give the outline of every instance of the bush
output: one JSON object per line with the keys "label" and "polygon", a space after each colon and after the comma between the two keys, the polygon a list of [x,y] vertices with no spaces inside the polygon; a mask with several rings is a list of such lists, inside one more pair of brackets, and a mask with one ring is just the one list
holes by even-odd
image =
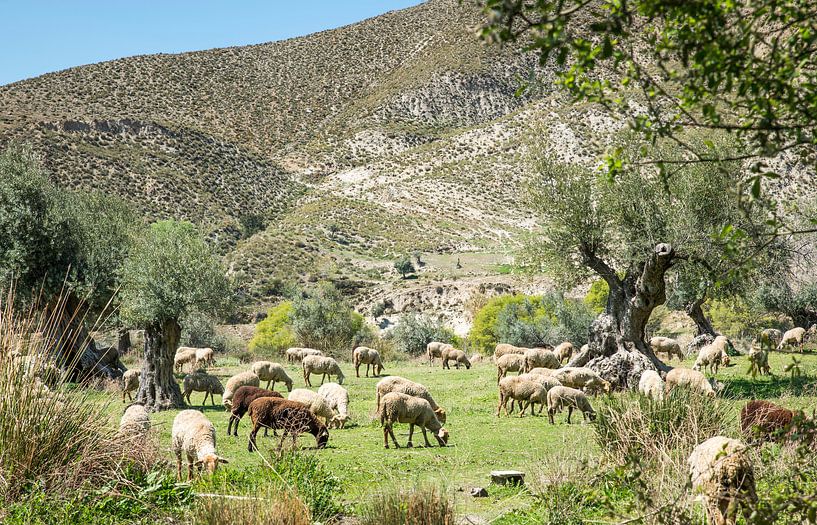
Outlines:
{"label": "bush", "polygon": [[254,353],[270,355],[281,355],[288,348],[294,346],[296,341],[292,326],[294,308],[291,301],[286,301],[269,309],[266,318],[256,325],[255,334],[249,344],[249,350]]}
{"label": "bush", "polygon": [[394,265],[395,269],[401,274],[402,278],[406,278],[407,274],[411,274],[415,272],[415,269],[409,257],[403,257],[395,262]]}
{"label": "bush", "polygon": [[448,343],[455,343],[456,335],[449,329],[444,326],[442,322],[434,320],[426,316],[415,314],[408,314],[403,316],[400,322],[390,333],[390,337],[395,343],[398,350],[412,356],[417,356],[425,354],[427,344],[433,341]]}
{"label": "bush", "polygon": [[431,486],[419,486],[411,490],[395,487],[389,487],[371,497],[368,503],[362,507],[360,521],[361,525],[455,525],[455,508],[453,500],[443,489]]}
{"label": "bush", "polygon": [[605,311],[608,297],[609,295],[609,284],[603,279],[598,279],[592,283],[588,292],[583,300],[584,304],[588,306],[597,315]]}
{"label": "bush", "polygon": [[704,305],[704,310],[715,328],[721,333],[732,339],[754,339],[760,331],[766,328],[780,325],[779,321],[773,316],[751,305],[739,298],[726,301],[716,300],[708,301]]}
{"label": "bush", "polygon": [[336,288],[328,283],[323,283],[315,290],[307,294],[301,293],[293,299],[292,328],[298,344],[323,351],[327,355],[342,356],[348,358],[353,348],[363,341],[371,339],[372,331],[361,315],[353,311]]}

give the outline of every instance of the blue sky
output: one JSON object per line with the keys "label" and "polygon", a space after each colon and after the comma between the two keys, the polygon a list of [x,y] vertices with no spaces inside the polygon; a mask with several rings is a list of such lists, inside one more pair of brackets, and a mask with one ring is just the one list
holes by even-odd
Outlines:
{"label": "blue sky", "polygon": [[170,53],[267,42],[289,38],[345,25],[389,11],[419,4],[421,0],[253,0],[249,1],[181,0],[0,0],[0,85],[75,66],[128,56],[163,52]]}

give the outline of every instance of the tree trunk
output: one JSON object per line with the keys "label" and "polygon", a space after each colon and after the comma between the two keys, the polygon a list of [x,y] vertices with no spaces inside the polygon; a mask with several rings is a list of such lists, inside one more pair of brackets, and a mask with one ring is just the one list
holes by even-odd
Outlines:
{"label": "tree trunk", "polygon": [[659,360],[645,340],[647,323],[654,308],[664,303],[666,299],[665,274],[678,258],[671,245],[662,243],[657,245],[647,260],[631,267],[623,279],[593,252],[586,248],[581,251],[584,262],[606,280],[610,289],[606,310],[590,327],[590,339],[587,350],[578,354],[570,361],[569,366],[587,366],[593,369],[617,388],[635,388],[642,372],[647,368],[666,372],[670,368]]}
{"label": "tree trunk", "polygon": [[714,328],[702,309],[702,305],[705,300],[705,296],[695,300],[692,302],[685,305],[685,310],[689,317],[695,322],[697,330],[697,336],[705,335],[709,335],[714,337],[718,335]]}
{"label": "tree trunk", "polygon": [[179,345],[181,328],[177,320],[171,320],[148,325],[145,330],[145,355],[144,364],[140,378],[140,384],[137,400],[145,405],[149,411],[158,411],[185,407],[180,388],[175,379],[173,372],[175,353]]}
{"label": "tree trunk", "polygon": [[120,328],[118,331],[117,349],[120,356],[124,355],[129,351],[131,346],[130,331],[126,328]]}

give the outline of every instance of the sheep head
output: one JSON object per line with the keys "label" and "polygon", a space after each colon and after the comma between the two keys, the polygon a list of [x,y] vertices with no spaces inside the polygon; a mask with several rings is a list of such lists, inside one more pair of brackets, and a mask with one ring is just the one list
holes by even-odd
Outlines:
{"label": "sheep head", "polygon": [[445,428],[441,428],[435,436],[441,448],[447,446],[448,441],[449,437],[449,432]]}
{"label": "sheep head", "polygon": [[205,470],[210,474],[212,474],[216,471],[218,464],[222,463],[226,464],[230,462],[226,459],[218,456],[214,454],[207,454],[197,461],[196,461],[194,465]]}
{"label": "sheep head", "polygon": [[317,448],[322,449],[326,447],[328,442],[329,436],[328,429],[323,425],[318,432],[316,438],[317,444]]}
{"label": "sheep head", "polygon": [[437,418],[440,422],[441,424],[445,424],[446,420],[446,413],[444,409],[443,408],[439,408],[434,411],[434,412]]}

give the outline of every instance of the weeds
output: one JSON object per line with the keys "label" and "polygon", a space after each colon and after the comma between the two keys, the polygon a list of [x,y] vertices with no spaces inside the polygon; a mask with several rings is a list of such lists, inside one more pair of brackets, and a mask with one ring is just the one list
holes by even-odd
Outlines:
{"label": "weeds", "polygon": [[260,496],[244,497],[216,496],[202,498],[190,515],[192,525],[219,525],[227,523],[238,523],[248,525],[309,525],[311,521],[309,510],[298,497],[287,491],[270,491]]}
{"label": "weeds", "polygon": [[366,504],[362,506],[360,520],[361,525],[453,525],[455,521],[455,508],[453,499],[442,488],[431,485],[419,485],[410,490],[392,486],[386,487],[383,491],[375,493]]}

